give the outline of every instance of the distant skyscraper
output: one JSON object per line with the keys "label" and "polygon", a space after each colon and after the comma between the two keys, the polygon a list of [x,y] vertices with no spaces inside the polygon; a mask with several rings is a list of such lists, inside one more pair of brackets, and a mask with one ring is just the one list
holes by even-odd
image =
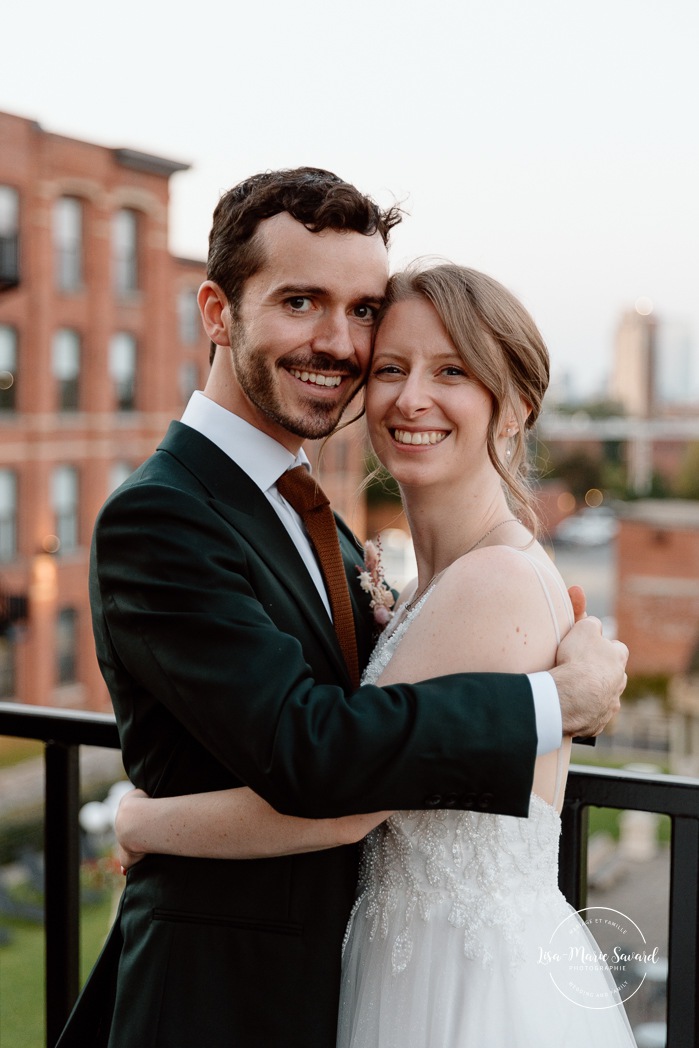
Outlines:
{"label": "distant skyscraper", "polygon": [[616,333],[614,347],[614,361],[609,392],[611,399],[621,404],[626,414],[637,417],[650,417],[672,405],[686,405],[695,403],[699,397],[699,378],[693,357],[694,349],[691,330],[688,323],[680,319],[658,319],[653,315],[651,303],[646,299],[639,299],[634,309],[629,309],[622,314]]}
{"label": "distant skyscraper", "polygon": [[626,414],[639,417],[649,417],[653,415],[657,400],[656,356],[656,334],[657,324],[650,307],[645,300],[634,308],[623,313],[615,336],[614,359],[610,388],[611,398],[622,405]]}

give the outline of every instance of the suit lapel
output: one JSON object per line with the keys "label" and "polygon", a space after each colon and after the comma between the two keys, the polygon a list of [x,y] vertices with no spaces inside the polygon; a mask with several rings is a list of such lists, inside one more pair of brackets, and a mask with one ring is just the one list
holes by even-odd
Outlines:
{"label": "suit lapel", "polygon": [[[158,449],[170,454],[192,473],[209,493],[211,506],[251,545],[270,571],[294,598],[304,618],[330,655],[341,680],[350,681],[335,631],[324,605],[295,545],[266,497],[244,471],[206,437],[182,423],[173,422]],[[350,588],[356,624],[362,629],[355,585]]]}

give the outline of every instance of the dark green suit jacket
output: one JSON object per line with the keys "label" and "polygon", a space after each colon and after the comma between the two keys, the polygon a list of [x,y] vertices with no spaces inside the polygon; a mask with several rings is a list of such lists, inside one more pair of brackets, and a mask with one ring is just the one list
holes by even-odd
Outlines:
{"label": "dark green suit jacket", "polygon": [[[458,675],[418,685],[351,689],[334,630],[301,558],[268,501],[252,481],[203,435],[174,422],[159,449],[105,504],[95,528],[90,583],[97,654],[114,703],[128,777],[154,797],[249,785],[283,813],[322,817],[388,809],[455,807],[527,815],[536,743],[531,695],[527,678],[502,675]],[[110,1048],[333,1048],[340,972],[340,947],[356,884],[357,847],[258,861],[221,861],[150,856],[130,871],[117,922],[60,1043],[60,1047],[109,1044]],[[360,659],[365,664],[373,642],[371,612],[356,579],[363,552],[342,523],[338,522],[355,615]]]}

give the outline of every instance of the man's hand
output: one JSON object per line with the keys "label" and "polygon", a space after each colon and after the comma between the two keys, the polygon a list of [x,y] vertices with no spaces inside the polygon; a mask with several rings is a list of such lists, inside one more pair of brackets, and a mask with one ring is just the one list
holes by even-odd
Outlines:
{"label": "man's hand", "polygon": [[601,622],[595,617],[585,617],[577,621],[558,648],[556,666],[551,672],[557,686],[561,707],[564,735],[595,736],[600,734],[609,721],[620,710],[620,696],[627,683],[625,668],[628,657],[628,648],[621,642],[603,638]]}

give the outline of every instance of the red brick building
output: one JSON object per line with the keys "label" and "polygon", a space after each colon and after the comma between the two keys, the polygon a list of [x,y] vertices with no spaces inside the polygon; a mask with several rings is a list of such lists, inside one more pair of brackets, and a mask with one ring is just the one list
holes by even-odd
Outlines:
{"label": "red brick building", "polygon": [[[189,165],[123,148],[108,148],[48,133],[33,121],[0,112],[0,699],[95,709],[108,708],[108,698],[94,658],[86,584],[90,537],[95,516],[110,491],[155,448],[171,419],[179,416],[192,389],[203,387],[208,369],[208,343],[199,321],[195,295],[204,276],[205,264],[173,257],[168,250],[169,179]],[[354,496],[362,473],[362,441],[359,433],[331,441],[324,453],[323,477],[330,497],[362,529],[364,504]]]}
{"label": "red brick building", "polygon": [[617,634],[630,648],[629,674],[670,675],[687,672],[699,639],[699,502],[673,500],[643,500],[625,505],[618,536],[617,583]]}

